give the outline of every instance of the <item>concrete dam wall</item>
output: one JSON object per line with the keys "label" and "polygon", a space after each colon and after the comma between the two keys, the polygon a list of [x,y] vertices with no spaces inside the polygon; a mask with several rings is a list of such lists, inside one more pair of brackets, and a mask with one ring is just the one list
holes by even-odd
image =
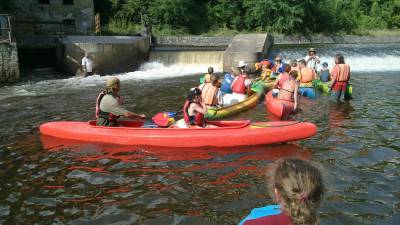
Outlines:
{"label": "concrete dam wall", "polygon": [[20,80],[20,73],[18,59],[18,54],[17,47],[16,43],[2,42],[0,44],[0,83],[3,83],[16,82]]}

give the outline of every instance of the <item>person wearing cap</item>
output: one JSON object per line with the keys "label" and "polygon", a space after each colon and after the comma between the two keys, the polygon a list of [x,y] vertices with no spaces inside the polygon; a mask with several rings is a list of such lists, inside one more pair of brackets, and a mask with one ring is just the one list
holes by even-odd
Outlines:
{"label": "person wearing cap", "polygon": [[317,70],[317,64],[321,63],[320,62],[320,58],[316,55],[316,51],[315,48],[310,48],[308,54],[304,59],[306,62],[307,67],[314,69],[316,72]]}
{"label": "person wearing cap", "polygon": [[89,76],[93,75],[93,65],[94,63],[92,57],[88,54],[90,53],[86,52],[84,58],[83,56],[81,64],[82,66],[82,71],[84,72],[85,76]]}
{"label": "person wearing cap", "polygon": [[300,82],[299,89],[299,93],[304,96],[311,98],[315,98],[316,97],[315,92],[315,90],[313,86],[313,82],[316,78],[316,74],[315,70],[306,66],[306,61],[303,59],[299,61],[299,70],[297,80],[301,81]]}
{"label": "person wearing cap", "polygon": [[267,59],[264,60],[260,62],[262,72],[261,73],[260,79],[263,80],[268,80],[270,77],[272,73],[271,66],[272,68],[272,63]]}
{"label": "person wearing cap", "polygon": [[96,102],[96,115],[97,121],[96,126],[118,126],[118,123],[117,119],[122,116],[132,119],[144,119],[147,117],[143,114],[136,114],[127,110],[122,107],[122,101],[119,95],[120,87],[120,82],[118,78],[114,77],[109,77],[106,83],[106,87],[98,96]]}
{"label": "person wearing cap", "polygon": [[323,68],[320,71],[320,80],[323,82],[329,82],[330,80],[330,73],[328,68],[328,64],[329,63],[326,62],[322,63]]}
{"label": "person wearing cap", "polygon": [[239,72],[242,73],[243,73],[244,70],[247,65],[244,61],[239,61],[238,66]]}

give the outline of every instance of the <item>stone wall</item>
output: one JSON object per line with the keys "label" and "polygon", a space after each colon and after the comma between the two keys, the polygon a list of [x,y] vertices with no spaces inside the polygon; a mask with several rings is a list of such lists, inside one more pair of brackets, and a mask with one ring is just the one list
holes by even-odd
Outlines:
{"label": "stone wall", "polygon": [[18,60],[18,56],[17,45],[14,43],[4,42],[0,42],[0,83],[11,82],[15,82],[19,81],[20,77],[20,73]]}
{"label": "stone wall", "polygon": [[157,46],[174,46],[183,47],[181,46],[188,47],[224,47],[226,48],[231,42],[233,38],[234,37],[213,37],[191,36],[163,36],[161,37],[156,37],[155,41]]}
{"label": "stone wall", "polygon": [[377,43],[381,44],[386,43],[400,43],[400,35],[370,36],[345,35],[341,36],[335,36],[315,35],[307,36],[285,35],[274,35],[273,40],[274,45],[282,45],[305,44],[360,44]]}
{"label": "stone wall", "polygon": [[63,39],[64,55],[64,71],[70,74],[80,75],[81,60],[84,56],[84,52],[88,52],[93,57],[94,61],[94,72],[102,74],[106,74],[124,72],[128,72],[136,70],[138,67],[149,59],[150,43],[149,38],[145,37],[117,36],[68,36]]}

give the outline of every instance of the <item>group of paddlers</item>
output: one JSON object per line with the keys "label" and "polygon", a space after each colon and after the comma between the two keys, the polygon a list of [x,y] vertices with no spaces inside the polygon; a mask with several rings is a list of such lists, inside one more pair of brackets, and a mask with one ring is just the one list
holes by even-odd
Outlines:
{"label": "group of paddlers", "polygon": [[[335,99],[339,100],[343,95],[346,100],[350,97],[346,95],[346,88],[350,79],[350,69],[349,65],[345,63],[343,55],[339,54],[335,55],[334,61],[335,65],[329,71],[327,62],[322,63],[323,68],[317,72],[317,64],[321,63],[320,59],[316,54],[315,48],[310,48],[307,56],[298,60],[291,60],[290,63],[284,63],[281,56],[277,56],[274,61],[267,59],[260,61],[255,64],[256,73],[260,75],[254,80],[261,80],[267,82],[274,82],[273,89],[273,94],[276,98],[284,100],[290,100],[295,102],[294,107],[297,108],[298,100],[298,94],[311,98],[316,98],[315,90],[312,82],[317,79],[330,85],[330,93]],[[244,100],[249,92],[252,82],[249,77],[250,72],[250,68],[244,61],[240,61],[236,68],[232,68],[230,73],[225,74],[224,78],[220,82],[218,76],[213,73],[213,68],[210,67],[207,74],[200,80],[202,84],[198,87],[202,92],[203,103],[207,106],[216,107],[230,105]]]}
{"label": "group of paddlers", "polygon": [[[331,95],[338,100],[343,94],[345,99],[348,97],[345,94],[350,77],[350,69],[349,65],[345,63],[343,55],[337,54],[334,59],[335,64],[330,71],[326,62],[322,63],[323,68],[318,74],[316,70],[320,60],[314,48],[310,48],[309,53],[305,58],[298,60],[291,60],[289,64],[283,62],[282,57],[277,56],[274,61],[266,59],[255,64],[255,69],[259,72],[259,76],[255,79],[267,82],[274,82],[272,93],[278,99],[294,101],[294,109],[296,110],[298,102],[298,94],[311,98],[315,98],[315,91],[313,85],[314,80],[319,79],[324,82],[329,82]],[[251,92],[252,82],[250,78],[251,69],[244,61],[240,61],[237,67],[232,67],[230,73],[225,74],[221,82],[219,78],[214,72],[212,67],[208,68],[208,73],[200,79],[200,85],[190,90],[182,110],[184,119],[175,125],[181,128],[186,128],[192,126],[206,127],[204,118],[207,111],[207,107],[217,107],[230,105],[245,100]],[[97,99],[96,108],[97,125],[106,126],[117,126],[117,117],[122,116],[134,119],[145,119],[145,115],[140,115],[130,112],[122,107],[122,101],[119,95],[120,85],[120,81],[115,77],[110,77],[107,81],[105,90],[100,93]]]}

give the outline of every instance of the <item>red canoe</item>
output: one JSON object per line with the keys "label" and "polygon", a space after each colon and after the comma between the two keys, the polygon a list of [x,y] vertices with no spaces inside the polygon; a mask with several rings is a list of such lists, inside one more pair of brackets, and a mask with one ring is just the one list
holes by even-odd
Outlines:
{"label": "red canoe", "polygon": [[290,121],[266,122],[234,121],[213,121],[208,123],[219,127],[211,128],[141,128],[144,122],[130,121],[121,121],[121,127],[107,127],[95,126],[95,121],[83,122],[61,121],[59,122],[51,122],[40,125],[40,132],[44,135],[73,140],[123,145],[142,146],[186,147],[198,147],[202,146],[223,147],[271,144],[300,140],[316,135],[317,129],[313,123]]}
{"label": "red canoe", "polygon": [[278,99],[272,96],[272,91],[271,91],[266,95],[265,102],[265,106],[267,107],[268,111],[279,118],[284,118],[291,114],[293,114],[294,110],[294,103],[293,101],[283,100]]}

